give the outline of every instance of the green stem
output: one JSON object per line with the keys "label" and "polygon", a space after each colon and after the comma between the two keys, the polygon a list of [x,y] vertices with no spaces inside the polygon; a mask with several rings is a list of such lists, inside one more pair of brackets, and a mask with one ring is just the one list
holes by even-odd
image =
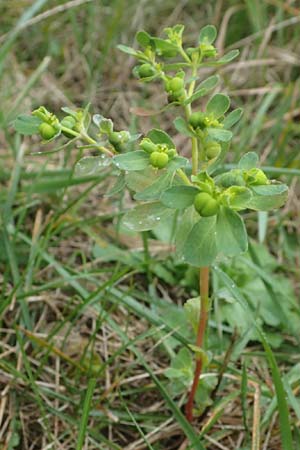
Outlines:
{"label": "green stem", "polygon": [[109,150],[105,147],[98,144],[94,139],[89,136],[84,132],[81,132],[80,135],[81,138],[87,142],[92,145],[98,150],[110,157],[113,157],[114,155],[113,151]]}
{"label": "green stem", "polygon": [[192,185],[191,181],[189,179],[185,173],[182,169],[177,169],[177,173],[180,178],[181,178],[183,182],[184,180],[184,183],[188,185]]}
{"label": "green stem", "polygon": [[[203,349],[203,346],[209,310],[209,267],[202,267],[200,270],[200,313],[197,334],[196,342],[196,346]],[[194,400],[199,382],[199,379],[202,371],[203,363],[201,354],[196,355],[196,365],[195,369],[193,382],[192,386],[185,409],[186,419],[191,422],[193,419],[193,406]]]}

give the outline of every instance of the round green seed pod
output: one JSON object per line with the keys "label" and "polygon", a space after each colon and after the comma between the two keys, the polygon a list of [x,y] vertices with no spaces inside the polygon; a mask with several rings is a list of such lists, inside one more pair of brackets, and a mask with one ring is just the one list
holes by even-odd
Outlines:
{"label": "round green seed pod", "polygon": [[138,67],[138,74],[140,78],[147,78],[152,76],[156,73],[154,68],[153,68],[151,64],[147,63],[145,63]]}
{"label": "round green seed pod", "polygon": [[217,183],[219,185],[225,188],[227,188],[233,186],[245,186],[245,181],[243,175],[239,171],[233,172],[235,171],[230,171],[230,172],[222,174],[219,179]]}
{"label": "round green seed pod", "polygon": [[150,162],[153,167],[160,169],[162,169],[167,166],[169,159],[168,154],[155,151],[150,155]]}
{"label": "round green seed pod", "polygon": [[113,145],[120,144],[122,141],[122,136],[121,132],[112,132],[108,137],[109,142]]}
{"label": "round green seed pod", "polygon": [[[62,127],[68,128],[72,130],[75,128],[76,122],[75,118],[74,117],[69,115],[70,116],[65,116],[60,123]],[[62,132],[66,137],[70,138],[74,138],[74,136],[66,131],[62,130]]]}
{"label": "round green seed pod", "polygon": [[51,139],[57,134],[57,130],[51,125],[47,123],[42,123],[39,127],[39,132],[42,138],[46,141]]}
{"label": "round green seed pod", "polygon": [[195,112],[193,113],[192,113],[189,119],[189,123],[194,129],[199,128],[203,129],[206,126],[205,121],[205,116],[203,112]]}
{"label": "round green seed pod", "polygon": [[219,205],[217,201],[209,194],[204,192],[199,192],[201,193],[197,194],[194,200],[194,206],[199,215],[203,217],[207,217],[212,216],[217,214],[219,207]]}
{"label": "round green seed pod", "polygon": [[174,77],[169,81],[169,85],[168,86],[170,91],[175,92],[181,91],[184,87],[184,81],[182,78],[178,77]]}
{"label": "round green seed pod", "polygon": [[205,152],[206,156],[209,160],[212,159],[216,158],[220,154],[221,150],[221,146],[218,142],[214,141],[210,141],[212,142],[208,142],[205,146]]}

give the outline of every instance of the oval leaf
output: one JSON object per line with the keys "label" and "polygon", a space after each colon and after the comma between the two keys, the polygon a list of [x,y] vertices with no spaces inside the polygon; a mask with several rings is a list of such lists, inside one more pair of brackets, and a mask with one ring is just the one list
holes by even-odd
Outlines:
{"label": "oval leaf", "polygon": [[213,114],[216,119],[217,119],[224,115],[229,108],[230,106],[230,102],[229,97],[223,94],[218,93],[213,96],[208,102],[206,107],[206,111],[209,113]]}
{"label": "oval leaf", "polygon": [[228,129],[232,127],[233,125],[239,121],[243,113],[243,112],[242,108],[237,108],[229,113],[225,118],[222,123],[223,123],[224,128]]}
{"label": "oval leaf", "polygon": [[151,230],[160,224],[161,220],[166,217],[170,214],[170,209],[158,202],[151,203],[147,203],[140,205],[138,205],[130,211],[124,215],[123,219],[123,223],[130,229],[136,231],[144,231]]}
{"label": "oval leaf", "polygon": [[188,236],[184,244],[183,251],[183,257],[186,262],[194,266],[202,267],[211,265],[217,256],[216,233],[216,216],[211,216],[213,217],[201,218],[199,222],[195,224]]}
{"label": "oval leaf", "polygon": [[147,137],[152,140],[155,144],[164,144],[168,145],[169,148],[175,148],[175,144],[167,133],[161,130],[157,129],[152,129],[147,133]]}
{"label": "oval leaf", "polygon": [[215,27],[212,25],[207,25],[200,30],[199,39],[199,43],[208,44],[212,44],[215,40],[217,35],[217,31]]}
{"label": "oval leaf", "polygon": [[239,50],[237,49],[233,50],[232,50],[220,58],[217,62],[219,64],[225,64],[232,61],[234,59],[239,55]]}
{"label": "oval leaf", "polygon": [[254,152],[249,152],[245,154],[244,154],[242,158],[240,160],[238,164],[238,168],[241,169],[247,170],[258,167],[257,166],[259,161],[258,155]]}
{"label": "oval leaf", "polygon": [[269,184],[271,185],[255,186],[251,187],[253,195],[252,199],[249,201],[248,208],[256,210],[267,211],[280,208],[286,201],[288,196],[288,187],[283,184]]}
{"label": "oval leaf", "polygon": [[149,164],[149,155],[143,151],[135,151],[131,152],[115,156],[113,159],[113,163],[117,166],[116,167],[123,170],[132,171],[142,170],[146,168]]}
{"label": "oval leaf", "polygon": [[232,133],[231,131],[220,128],[207,128],[207,133],[208,131],[209,136],[216,140],[223,142],[228,142],[232,137]]}
{"label": "oval leaf", "polygon": [[17,132],[23,135],[31,135],[35,134],[39,132],[39,127],[42,122],[42,120],[35,116],[27,115],[19,115],[14,122],[14,127]]}
{"label": "oval leaf", "polygon": [[225,207],[221,207],[218,214],[216,227],[217,235],[216,239],[217,241],[217,248],[219,252],[226,256],[234,256],[246,251],[248,247],[247,232],[243,221],[239,214],[229,208]]}
{"label": "oval leaf", "polygon": [[76,163],[75,168],[75,174],[79,176],[87,176],[94,175],[101,172],[104,166],[105,167],[106,167],[111,164],[111,159],[107,157],[104,155],[100,155],[98,156],[87,156],[82,158]]}
{"label": "oval leaf", "polygon": [[161,198],[161,202],[166,206],[170,208],[179,209],[184,209],[190,206],[194,203],[194,199],[199,191],[198,189],[192,186],[185,186],[174,186],[164,192]]}

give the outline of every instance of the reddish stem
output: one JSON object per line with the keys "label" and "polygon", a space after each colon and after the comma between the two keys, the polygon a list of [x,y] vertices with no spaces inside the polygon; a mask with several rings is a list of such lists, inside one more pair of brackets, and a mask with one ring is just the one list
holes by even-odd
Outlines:
{"label": "reddish stem", "polygon": [[[197,333],[196,344],[197,347],[203,348],[203,344],[205,333],[208,316],[209,298],[209,267],[204,267],[200,269],[200,299],[201,305],[200,314]],[[202,359],[201,355],[196,355],[196,364],[193,382],[191,390],[189,394],[187,403],[185,409],[185,414],[188,421],[191,422],[193,419],[193,404],[199,381],[202,369]]]}

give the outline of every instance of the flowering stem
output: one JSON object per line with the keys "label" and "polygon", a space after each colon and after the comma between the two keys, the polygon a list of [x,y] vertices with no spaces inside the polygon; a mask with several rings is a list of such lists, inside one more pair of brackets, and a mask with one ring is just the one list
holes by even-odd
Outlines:
{"label": "flowering stem", "polygon": [[[205,332],[208,318],[209,306],[209,267],[202,267],[200,270],[200,304],[201,306],[197,333],[196,344],[197,347],[202,348],[204,340]],[[195,396],[199,382],[199,380],[202,370],[203,363],[200,351],[196,356],[196,365],[195,369],[193,382],[192,386],[185,409],[186,418],[190,423],[193,419],[193,405]]]}

